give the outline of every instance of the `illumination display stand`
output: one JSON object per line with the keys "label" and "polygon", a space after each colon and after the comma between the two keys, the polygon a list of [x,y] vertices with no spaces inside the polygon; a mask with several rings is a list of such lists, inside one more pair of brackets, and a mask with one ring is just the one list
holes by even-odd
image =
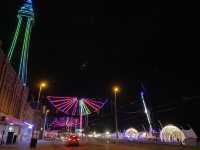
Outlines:
{"label": "illumination display stand", "polygon": [[83,128],[83,116],[87,116],[86,117],[92,113],[97,112],[103,107],[106,102],[96,101],[98,100],[88,98],[84,98],[70,97],[63,97],[53,96],[49,96],[47,97],[51,104],[58,110],[68,115],[75,116],[79,116],[80,121],[79,126],[80,126],[79,130],[82,134]]}

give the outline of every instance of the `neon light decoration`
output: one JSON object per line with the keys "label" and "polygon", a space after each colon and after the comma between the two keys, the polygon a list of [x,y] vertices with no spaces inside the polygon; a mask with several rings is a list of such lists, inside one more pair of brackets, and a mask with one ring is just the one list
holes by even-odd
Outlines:
{"label": "neon light decoration", "polygon": [[24,122],[24,124],[28,125],[28,128],[31,129],[32,129],[34,125],[30,124],[31,123]]}
{"label": "neon light decoration", "polygon": [[69,117],[65,118],[64,117],[56,119],[50,123],[50,126],[55,127],[75,127],[79,125],[80,123],[79,124],[79,119],[77,118],[73,118]]}
{"label": "neon light decoration", "polygon": [[[25,85],[26,85],[27,79],[27,73],[28,55],[30,41],[31,29],[34,22],[34,14],[32,6],[32,1],[30,0],[26,0],[24,4],[22,6],[18,12],[18,22],[17,27],[15,32],[14,37],[8,52],[8,60],[11,62],[14,51],[15,48],[19,37],[20,32],[22,32],[22,33],[20,34],[24,34],[24,37],[22,47],[20,47],[21,49],[21,56],[20,61],[18,74],[20,79],[23,83]],[[22,25],[23,24],[25,24],[25,29],[23,32],[21,31]],[[26,33],[23,33],[24,32]]]}
{"label": "neon light decoration", "polygon": [[130,140],[137,139],[138,137],[138,133],[139,135],[138,131],[134,128],[130,128],[126,130],[125,133],[125,137],[126,137]]}
{"label": "neon light decoration", "polygon": [[82,115],[83,116],[88,115],[94,112],[97,112],[104,106],[105,102],[98,101],[93,99],[85,98],[78,99],[77,97],[61,97],[49,96],[47,97],[51,104],[57,109],[66,114],[68,114],[74,116],[78,116]]}
{"label": "neon light decoration", "polygon": [[147,132],[139,132],[138,135],[138,140],[143,140],[148,138],[149,137],[149,133]]}
{"label": "neon light decoration", "polygon": [[144,111],[146,115],[148,121],[149,127],[149,132],[151,133],[152,132],[152,128],[150,115],[149,110],[147,108],[144,98],[144,93],[143,92],[139,93],[141,94],[141,96],[144,108]]}
{"label": "neon light decoration", "polygon": [[168,125],[166,126],[162,129],[160,133],[160,137],[161,141],[166,142],[181,142],[183,143],[186,138],[182,130],[177,127],[173,125]]}
{"label": "neon light decoration", "polygon": [[83,117],[84,116],[86,116],[94,112],[98,112],[104,105],[107,102],[103,102],[92,99],[86,98],[82,98],[78,99],[77,97],[62,97],[52,96],[48,96],[47,98],[54,107],[58,110],[66,114],[74,116],[80,116],[80,129],[82,129]]}

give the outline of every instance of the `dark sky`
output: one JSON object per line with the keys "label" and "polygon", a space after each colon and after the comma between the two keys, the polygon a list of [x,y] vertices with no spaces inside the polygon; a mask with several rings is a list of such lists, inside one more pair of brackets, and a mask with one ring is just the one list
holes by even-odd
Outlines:
{"label": "dark sky", "polygon": [[[49,82],[49,87],[46,94],[51,95],[73,95],[86,97],[103,98],[112,99],[112,85],[119,84],[122,88],[119,101],[119,116],[121,117],[120,126],[124,128],[124,124],[131,125],[146,124],[145,118],[142,114],[142,106],[138,97],[141,81],[146,89],[147,103],[152,112],[153,120],[161,120],[165,123],[170,122],[180,124],[190,124],[195,127],[198,127],[197,121],[192,116],[199,112],[197,109],[199,106],[199,98],[184,99],[184,97],[189,97],[200,96],[199,91],[200,87],[199,59],[197,40],[195,37],[196,33],[196,9],[191,9],[190,4],[161,4],[141,2],[142,3],[110,2],[102,1],[98,2],[76,1],[63,1],[33,0],[35,15],[35,24],[32,31],[29,65],[29,84],[34,94],[38,81],[45,79]],[[4,43],[3,47],[6,51],[10,43],[17,23],[16,17],[17,11],[22,1],[18,0],[7,0],[0,3],[0,38]],[[109,104],[99,118],[110,118],[105,112],[109,112]],[[137,113],[129,114],[123,113],[125,110]]]}

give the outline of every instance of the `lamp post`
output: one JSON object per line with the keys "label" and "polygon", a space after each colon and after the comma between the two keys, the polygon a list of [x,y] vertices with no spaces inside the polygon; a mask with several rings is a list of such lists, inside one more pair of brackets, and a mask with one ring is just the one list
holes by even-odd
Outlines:
{"label": "lamp post", "polygon": [[118,142],[119,137],[118,132],[118,126],[117,113],[117,101],[116,103],[117,99],[117,94],[119,91],[119,86],[118,88],[117,86],[113,88],[114,92],[114,106],[115,120],[115,126],[116,138]]}
{"label": "lamp post", "polygon": [[41,96],[42,89],[46,87],[48,85],[44,82],[41,82],[40,84],[38,96],[37,103],[37,109],[39,109],[40,96]]}
{"label": "lamp post", "polygon": [[43,132],[42,136],[43,134],[42,139],[44,139],[46,127],[47,115],[49,112],[48,108],[45,113],[44,123],[43,128]]}

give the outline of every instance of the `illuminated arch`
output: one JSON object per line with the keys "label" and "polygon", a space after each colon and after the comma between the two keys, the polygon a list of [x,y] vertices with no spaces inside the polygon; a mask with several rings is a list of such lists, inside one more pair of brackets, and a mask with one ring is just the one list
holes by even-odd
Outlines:
{"label": "illuminated arch", "polygon": [[137,139],[138,137],[138,131],[134,128],[128,128],[125,132],[125,137],[127,137],[129,139]]}
{"label": "illuminated arch", "polygon": [[183,142],[185,139],[186,138],[184,134],[181,129],[180,129],[177,127],[173,125],[168,125],[163,128],[162,129],[160,133],[160,135],[161,141],[166,142]]}

